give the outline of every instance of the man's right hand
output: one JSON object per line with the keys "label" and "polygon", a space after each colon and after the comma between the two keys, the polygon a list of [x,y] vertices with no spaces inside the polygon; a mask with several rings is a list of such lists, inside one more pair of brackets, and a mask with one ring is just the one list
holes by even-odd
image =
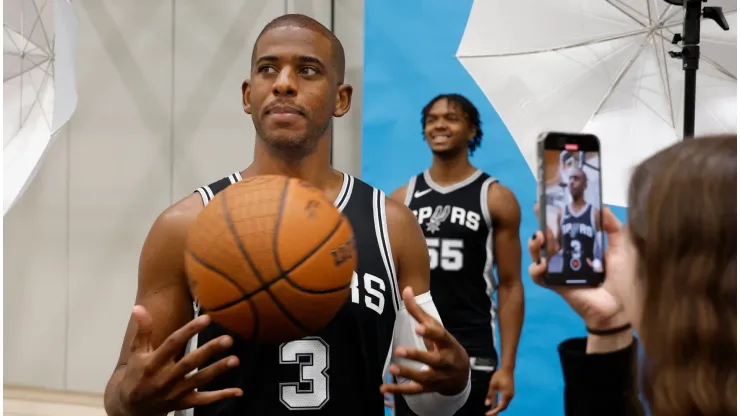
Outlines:
{"label": "man's right hand", "polygon": [[211,319],[206,315],[200,316],[173,333],[156,350],[150,340],[153,326],[151,314],[142,306],[136,305],[131,313],[137,325],[137,332],[131,344],[131,353],[125,366],[124,374],[118,388],[119,398],[127,414],[140,415],[153,415],[205,405],[224,399],[241,396],[243,392],[238,387],[214,391],[196,391],[195,389],[209,382],[226,371],[239,365],[239,359],[234,356],[227,357],[191,375],[189,373],[204,364],[210,357],[231,347],[233,340],[228,336],[222,336],[211,341],[179,360],[177,360],[191,338],[209,325]]}

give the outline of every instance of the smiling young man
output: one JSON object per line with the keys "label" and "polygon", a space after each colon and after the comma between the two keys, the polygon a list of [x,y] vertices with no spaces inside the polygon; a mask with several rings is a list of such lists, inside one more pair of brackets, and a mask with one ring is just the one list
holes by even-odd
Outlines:
{"label": "smiling young man", "polygon": [[[468,158],[480,145],[483,134],[478,111],[468,99],[458,94],[445,94],[433,98],[422,111],[422,125],[425,139],[433,154],[432,166],[395,191],[390,197],[409,206],[421,226],[427,241],[431,268],[430,291],[445,326],[465,348],[471,358],[472,386],[468,402],[456,415],[478,415],[498,413],[505,410],[514,395],[513,373],[523,318],[524,302],[521,278],[520,207],[513,193],[495,179],[473,166]],[[501,361],[495,349],[495,313],[492,295],[498,290],[498,319],[501,337]],[[401,399],[396,402],[397,415],[411,414]],[[498,283],[494,279],[494,265],[497,269]],[[501,398],[493,407],[497,392]]]}
{"label": "smiling young man", "polygon": [[[142,249],[136,301],[116,368],[105,391],[105,408],[110,416],[164,415],[173,410],[193,409],[194,416],[293,415],[353,415],[383,416],[383,393],[403,394],[412,409],[426,415],[452,415],[466,400],[470,391],[469,360],[464,349],[441,324],[429,292],[429,265],[423,236],[411,211],[400,202],[387,199],[381,191],[330,166],[331,119],[349,112],[353,87],[344,83],[344,53],[341,43],[328,29],[305,15],[286,15],[273,20],[261,31],[253,51],[251,76],[242,86],[243,110],[250,115],[256,131],[254,159],[249,167],[204,187],[165,210],[154,223]],[[321,190],[349,220],[353,229],[358,257],[350,298],[330,324],[308,337],[277,345],[253,343],[233,336],[211,322],[208,314],[193,305],[184,270],[184,249],[188,230],[214,195],[232,184],[262,175],[278,175],[301,178]],[[386,368],[405,383],[382,385]],[[189,340],[196,336],[191,351],[185,353]],[[287,321],[268,324],[291,325]]]}

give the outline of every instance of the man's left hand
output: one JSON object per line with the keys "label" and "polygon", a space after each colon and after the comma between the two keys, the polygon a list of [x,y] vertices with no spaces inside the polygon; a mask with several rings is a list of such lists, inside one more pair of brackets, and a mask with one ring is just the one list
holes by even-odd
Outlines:
{"label": "man's left hand", "polygon": [[491,416],[496,415],[505,410],[514,396],[514,376],[512,370],[499,369],[493,374],[489,384],[489,388],[486,400],[486,406],[491,406],[497,393],[499,396],[499,400],[495,408],[487,412],[486,411],[486,416]]}
{"label": "man's left hand", "polygon": [[391,364],[389,371],[397,378],[404,378],[410,381],[399,384],[395,383],[381,385],[382,394],[388,393],[410,395],[428,392],[437,392],[441,394],[451,396],[461,393],[467,387],[469,376],[469,358],[465,350],[451,334],[434,318],[422,310],[420,306],[416,303],[412,289],[408,286],[403,292],[402,297],[407,310],[412,317],[419,323],[416,333],[424,338],[428,350],[421,350],[408,347],[396,347],[395,356],[425,364],[427,368],[413,369],[403,365]]}

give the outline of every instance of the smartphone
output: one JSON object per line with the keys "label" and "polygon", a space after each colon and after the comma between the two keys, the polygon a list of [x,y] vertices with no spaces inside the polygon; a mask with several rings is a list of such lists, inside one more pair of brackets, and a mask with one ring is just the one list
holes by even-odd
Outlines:
{"label": "smartphone", "polygon": [[547,259],[545,285],[556,286],[572,285],[579,286],[597,286],[602,284],[605,276],[603,255],[605,250],[601,213],[602,207],[601,153],[599,139],[591,134],[548,132],[538,137],[538,194],[540,229],[545,236],[545,243],[540,256]]}

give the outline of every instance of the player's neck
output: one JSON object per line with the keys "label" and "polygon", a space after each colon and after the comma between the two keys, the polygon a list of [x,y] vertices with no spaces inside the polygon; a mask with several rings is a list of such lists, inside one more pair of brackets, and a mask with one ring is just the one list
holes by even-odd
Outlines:
{"label": "player's neck", "polygon": [[460,182],[468,178],[477,170],[470,162],[466,154],[463,157],[447,158],[440,157],[436,155],[433,158],[433,163],[429,170],[432,180],[441,186],[449,186]]}
{"label": "player's neck", "polygon": [[573,208],[578,210],[585,206],[587,203],[583,198],[576,199],[574,199],[571,204]]}
{"label": "player's neck", "polygon": [[[298,158],[289,157],[272,149],[260,139],[256,138],[253,163],[242,173],[244,177],[264,175],[281,175],[303,179],[315,186],[331,193],[336,186],[338,176],[330,164],[329,157],[330,148],[328,138],[322,138],[319,142],[315,151]],[[341,187],[341,179],[338,186]]]}

